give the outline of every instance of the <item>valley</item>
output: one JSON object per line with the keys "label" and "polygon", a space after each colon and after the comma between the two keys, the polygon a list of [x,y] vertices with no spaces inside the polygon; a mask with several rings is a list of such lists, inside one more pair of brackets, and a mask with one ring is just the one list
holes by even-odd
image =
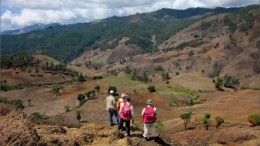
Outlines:
{"label": "valley", "polygon": [[[57,43],[58,48],[50,51],[55,54],[48,55],[43,48],[37,48],[32,40],[43,38],[49,35],[48,39],[55,38],[59,41],[60,30],[66,30],[67,27],[58,28],[51,30],[44,30],[11,36],[2,36],[3,44],[0,49],[7,55],[12,51],[17,54],[1,56],[0,127],[0,133],[4,138],[0,141],[0,145],[93,145],[183,145],[250,145],[255,146],[259,145],[260,135],[259,118],[256,124],[252,124],[248,118],[251,114],[259,117],[260,112],[260,14],[259,4],[242,8],[234,12],[230,9],[231,13],[216,13],[209,15],[202,13],[196,17],[192,16],[179,19],[173,12],[160,17],[166,9],[149,14],[140,14],[126,17],[105,19],[95,25],[75,24],[92,34],[91,38],[76,33],[76,26],[69,26],[71,32],[75,34],[65,48],[61,44],[71,37],[65,37]],[[134,107],[135,121],[131,126],[132,137],[117,138],[117,126],[110,127],[108,121],[108,113],[105,108],[105,100],[108,95],[108,89],[112,86],[116,87],[118,95],[114,96],[117,101],[121,94],[125,93],[131,97],[131,103]],[[141,113],[148,99],[152,99],[154,104],[158,111],[156,130],[159,135],[156,139],[146,141],[142,138],[143,128]],[[126,33],[120,33],[115,30],[114,34],[106,32],[102,37],[85,28],[91,27],[100,28],[107,26],[112,31],[115,27],[106,22],[116,23],[115,21],[128,24],[129,28]],[[170,34],[159,34],[155,28],[162,20],[165,27],[167,23],[181,23],[187,21],[184,26],[174,30],[169,26],[164,31],[170,30]],[[130,32],[135,30],[136,24],[149,31],[139,31],[143,33],[142,37]],[[77,38],[83,38],[78,43],[83,46],[89,44],[86,48],[74,50],[67,46],[76,46]],[[187,129],[184,128],[184,121],[180,115],[185,113],[190,113]],[[219,115],[225,121],[220,127],[216,128],[216,119]],[[206,131],[204,121],[206,112],[211,115]],[[156,17],[156,25],[144,24],[147,20],[152,21]],[[49,40],[49,47],[42,45],[41,47],[51,48],[53,40]],[[23,47],[16,45],[27,39]],[[80,112],[80,119],[76,117],[76,112]],[[10,135],[14,135],[18,141],[13,140]],[[19,53],[19,49],[29,53]],[[154,92],[148,89],[154,86]],[[18,131],[15,127],[19,127],[23,130]],[[93,38],[96,42],[91,42]],[[85,96],[81,100],[80,96]]]}

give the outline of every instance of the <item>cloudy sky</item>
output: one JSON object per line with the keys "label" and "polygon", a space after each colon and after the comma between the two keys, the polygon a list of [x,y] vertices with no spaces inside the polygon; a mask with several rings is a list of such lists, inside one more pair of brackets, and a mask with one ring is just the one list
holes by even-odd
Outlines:
{"label": "cloudy sky", "polygon": [[154,11],[162,8],[185,9],[191,7],[207,7],[211,8],[216,7],[234,7],[260,3],[259,0],[1,0],[1,31],[17,29],[21,28],[35,24],[48,24],[52,23],[69,24],[83,22],[87,22],[98,19],[101,19],[112,16],[124,16],[133,14],[137,13],[148,12]]}

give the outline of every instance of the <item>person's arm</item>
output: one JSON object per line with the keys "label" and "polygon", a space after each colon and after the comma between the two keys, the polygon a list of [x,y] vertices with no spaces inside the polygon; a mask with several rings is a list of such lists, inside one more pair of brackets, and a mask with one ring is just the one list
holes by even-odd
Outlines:
{"label": "person's arm", "polygon": [[131,108],[130,106],[132,120],[134,120],[134,109],[132,105]]}
{"label": "person's arm", "polygon": [[154,114],[157,115],[157,110],[154,106]]}
{"label": "person's arm", "polygon": [[120,103],[120,108],[118,114],[119,116],[121,114],[123,106],[124,106],[124,103]]}
{"label": "person's arm", "polygon": [[144,116],[145,110],[145,108],[143,108],[141,115]]}

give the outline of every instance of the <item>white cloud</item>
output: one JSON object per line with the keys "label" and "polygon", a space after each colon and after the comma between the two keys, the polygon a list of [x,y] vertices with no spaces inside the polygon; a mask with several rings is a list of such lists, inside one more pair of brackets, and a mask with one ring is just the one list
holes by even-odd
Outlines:
{"label": "white cloud", "polygon": [[[258,3],[258,0],[221,0],[223,1],[215,0],[1,0],[2,6],[6,11],[2,13],[1,18],[1,31],[12,29],[16,29],[38,23],[46,24],[53,23],[69,24],[71,23],[86,22],[97,19],[101,19],[115,15],[120,16],[124,16],[137,13],[148,12],[157,10],[163,8],[183,9],[191,7],[216,7],[220,6],[224,7],[239,6]],[[14,12],[13,9],[18,9],[19,11]]]}

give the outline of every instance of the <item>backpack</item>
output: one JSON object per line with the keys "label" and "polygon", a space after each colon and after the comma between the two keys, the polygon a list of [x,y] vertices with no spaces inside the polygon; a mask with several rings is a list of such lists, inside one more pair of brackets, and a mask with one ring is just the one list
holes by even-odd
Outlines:
{"label": "backpack", "polygon": [[120,116],[121,119],[128,121],[131,119],[131,111],[130,107],[131,109],[131,104],[124,103],[124,107],[123,105],[122,110]]}
{"label": "backpack", "polygon": [[143,116],[143,121],[144,123],[148,123],[151,124],[156,122],[156,116],[154,112],[154,107],[150,106],[146,106],[145,108],[145,112]]}
{"label": "backpack", "polygon": [[117,102],[116,109],[118,113],[120,109],[120,104],[124,102],[125,101],[121,98],[119,98]]}
{"label": "backpack", "polygon": [[116,107],[117,112],[119,112],[120,108],[120,103],[121,103],[118,99]]}

